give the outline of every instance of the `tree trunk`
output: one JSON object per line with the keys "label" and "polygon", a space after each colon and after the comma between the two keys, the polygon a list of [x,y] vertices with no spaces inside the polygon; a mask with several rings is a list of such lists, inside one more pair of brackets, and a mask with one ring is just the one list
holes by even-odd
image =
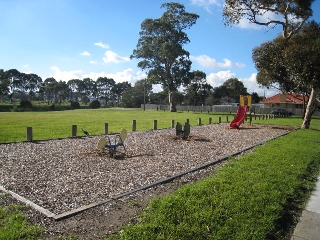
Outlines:
{"label": "tree trunk", "polygon": [[176,107],[176,103],[174,97],[174,93],[173,91],[169,91],[169,100],[170,110],[171,112],[175,112],[177,111]]}
{"label": "tree trunk", "polygon": [[309,99],[306,110],[304,117],[304,119],[301,128],[305,129],[309,129],[310,123],[311,122],[311,118],[316,109],[315,104],[316,93],[315,88],[312,88],[311,95],[310,93]]}

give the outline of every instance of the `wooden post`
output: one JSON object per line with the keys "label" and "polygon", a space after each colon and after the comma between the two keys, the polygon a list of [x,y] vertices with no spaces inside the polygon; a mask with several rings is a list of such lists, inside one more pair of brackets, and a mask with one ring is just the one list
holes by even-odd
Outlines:
{"label": "wooden post", "polygon": [[76,137],[77,135],[77,125],[72,125],[72,137]]}
{"label": "wooden post", "polygon": [[186,119],[186,123],[189,123],[189,119]]}
{"label": "wooden post", "polygon": [[228,117],[227,115],[226,117],[226,123],[228,123],[229,122]]}
{"label": "wooden post", "polygon": [[212,124],[212,119],[213,118],[209,117],[209,124]]}
{"label": "wooden post", "polygon": [[33,141],[33,134],[32,127],[27,127],[26,133],[27,137],[26,135],[27,141],[33,142],[31,141]]}
{"label": "wooden post", "polygon": [[175,126],[175,120],[171,120],[171,128],[174,128]]}
{"label": "wooden post", "polygon": [[105,135],[108,135],[108,123],[105,123]]}
{"label": "wooden post", "polygon": [[221,117],[219,117],[218,123],[221,123]]}
{"label": "wooden post", "polygon": [[201,126],[201,118],[198,118],[198,125]]}
{"label": "wooden post", "polygon": [[132,120],[132,130],[133,132],[136,131],[136,120]]}
{"label": "wooden post", "polygon": [[153,127],[154,130],[157,130],[157,120],[154,120]]}

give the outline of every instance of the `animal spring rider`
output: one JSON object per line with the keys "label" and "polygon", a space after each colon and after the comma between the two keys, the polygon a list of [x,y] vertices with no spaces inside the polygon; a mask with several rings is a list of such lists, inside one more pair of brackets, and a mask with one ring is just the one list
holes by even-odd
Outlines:
{"label": "animal spring rider", "polygon": [[190,125],[187,121],[184,126],[178,122],[177,121],[176,128],[176,136],[178,136],[184,139],[188,138],[190,134]]}
{"label": "animal spring rider", "polygon": [[[127,136],[127,132],[126,129],[121,129],[123,130],[119,133],[108,135],[105,138],[101,138],[98,143],[98,149],[100,149],[102,151],[107,148],[109,149],[109,153],[111,157],[112,156],[116,153],[118,152],[121,153],[126,154],[126,150],[124,142]],[[121,148],[122,150],[122,151],[120,150]]]}

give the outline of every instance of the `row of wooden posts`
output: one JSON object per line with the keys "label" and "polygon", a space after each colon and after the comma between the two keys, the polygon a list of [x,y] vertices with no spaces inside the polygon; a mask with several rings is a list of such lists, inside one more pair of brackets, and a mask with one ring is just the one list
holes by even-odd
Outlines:
{"label": "row of wooden posts", "polygon": [[[32,127],[27,127],[26,134],[26,140],[32,142],[33,140],[33,131]],[[255,115],[254,117],[255,121],[258,117],[259,121],[261,118],[264,119],[269,119],[274,118],[274,115]],[[77,125],[72,125],[72,137],[77,137]],[[132,120],[132,132],[136,131],[136,120]],[[105,133],[103,134],[107,135],[109,134],[108,129],[108,123],[105,123]],[[154,120],[153,123],[153,130],[157,130],[157,120]],[[175,126],[175,120],[171,120],[171,128],[174,128]],[[202,125],[202,121],[201,118],[198,118],[198,124],[199,126]],[[208,124],[212,124],[212,119],[213,118],[209,117],[208,122]],[[226,116],[226,123],[230,122],[229,121],[229,116]],[[222,117],[219,117],[218,122],[219,123],[223,122],[222,121]],[[250,125],[252,121],[252,116],[250,116]],[[186,122],[189,123],[189,119],[186,119]],[[247,115],[245,120],[246,122],[247,120]]]}

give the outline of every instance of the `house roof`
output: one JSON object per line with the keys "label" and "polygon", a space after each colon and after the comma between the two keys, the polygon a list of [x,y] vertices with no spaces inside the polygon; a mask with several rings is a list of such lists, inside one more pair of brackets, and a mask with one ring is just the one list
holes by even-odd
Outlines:
{"label": "house roof", "polygon": [[[288,93],[286,94],[285,95],[285,102],[288,103],[299,104],[303,104],[303,99],[304,97],[305,101],[308,101],[308,97],[300,94],[292,93]],[[264,103],[278,103],[283,102],[282,99],[282,94],[280,93],[261,101]]]}

